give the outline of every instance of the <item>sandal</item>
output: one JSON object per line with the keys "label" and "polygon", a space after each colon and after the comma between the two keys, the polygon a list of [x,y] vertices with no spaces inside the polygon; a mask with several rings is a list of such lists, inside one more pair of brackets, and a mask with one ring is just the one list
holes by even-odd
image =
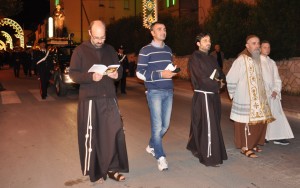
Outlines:
{"label": "sandal", "polygon": [[250,158],[257,158],[258,156],[251,150],[241,150],[241,153],[246,156]]}
{"label": "sandal", "polygon": [[125,181],[125,178],[123,174],[121,174],[118,172],[109,171],[107,174],[108,174],[108,177],[116,181]]}
{"label": "sandal", "polygon": [[252,149],[252,150],[256,152],[262,152],[262,149],[257,146]]}
{"label": "sandal", "polygon": [[100,178],[97,182],[101,184],[105,183],[104,182],[104,179],[102,178]]}

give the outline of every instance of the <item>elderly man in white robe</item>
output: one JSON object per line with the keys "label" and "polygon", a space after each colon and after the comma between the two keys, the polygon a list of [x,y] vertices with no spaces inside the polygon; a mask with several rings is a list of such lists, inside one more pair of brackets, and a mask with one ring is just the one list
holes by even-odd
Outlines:
{"label": "elderly man in white robe", "polygon": [[269,107],[265,91],[261,68],[260,61],[260,39],[255,35],[249,35],[246,39],[246,48],[233,63],[231,68],[226,76],[228,93],[232,100],[232,108],[231,110],[230,119],[234,121],[234,140],[236,148],[241,149],[241,153],[250,158],[254,158],[258,157],[255,152],[259,152],[263,151],[257,145],[264,145],[267,125],[270,122],[274,120]]}
{"label": "elderly man in white robe", "polygon": [[282,82],[280,78],[276,64],[269,56],[271,49],[269,41],[263,41],[261,44],[261,63],[263,76],[268,102],[270,106],[272,114],[276,120],[268,124],[266,134],[266,140],[273,140],[274,144],[287,145],[290,143],[287,139],[294,138],[293,132],[281,106],[281,96]]}

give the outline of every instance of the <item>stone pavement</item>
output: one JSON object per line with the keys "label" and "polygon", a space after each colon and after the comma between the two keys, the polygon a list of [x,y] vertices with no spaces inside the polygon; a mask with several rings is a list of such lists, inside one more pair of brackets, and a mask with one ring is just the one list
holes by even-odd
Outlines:
{"label": "stone pavement", "polygon": [[[164,146],[168,155],[169,171],[159,172],[154,158],[144,151],[149,137],[149,120],[147,115],[148,111],[144,95],[141,99],[143,89],[137,83],[137,78],[128,78],[128,95],[120,95],[119,103],[125,126],[130,168],[130,173],[126,174],[126,181],[120,183],[109,179],[102,184],[96,183],[90,183],[88,177],[82,176],[80,170],[77,140],[76,117],[77,102],[72,99],[62,99],[56,102],[37,103],[28,101],[23,105],[0,105],[0,187],[21,188],[25,187],[36,188],[85,188],[89,187],[98,188],[178,188],[186,187],[191,188],[280,188],[284,187],[293,188],[300,188],[300,134],[299,119],[289,118],[295,137],[288,146],[276,145],[271,142],[262,147],[264,151],[260,153],[258,159],[251,159],[240,154],[239,150],[234,147],[232,123],[229,119],[230,100],[222,93],[222,130],[228,158],[220,168],[207,167],[201,164],[186,148],[189,130],[189,106],[193,92],[189,81],[175,79],[175,97],[182,95],[188,97],[181,97],[181,103],[175,100],[173,115],[170,128],[164,139]],[[285,107],[285,112],[295,111],[291,115],[300,114],[296,107],[299,103],[299,97],[292,98],[284,96],[284,99],[289,99]],[[15,79],[1,79],[2,71],[0,79],[6,89],[10,90]],[[17,87],[25,99],[34,98],[22,91],[22,87]],[[37,87],[36,81],[32,81],[31,87]],[[31,113],[42,115],[32,117]],[[15,118],[18,113],[21,118]],[[60,110],[56,111],[58,106]]]}
{"label": "stone pavement", "polygon": [[[283,100],[282,100],[284,111],[287,116],[295,137],[288,146],[277,145],[270,142],[264,146],[262,146],[263,152],[258,154],[259,158],[251,159],[244,156],[234,147],[233,137],[234,131],[232,127],[232,122],[229,118],[229,113],[231,106],[231,102],[226,92],[221,93],[222,109],[222,131],[228,158],[220,168],[208,168],[203,165],[198,165],[193,156],[181,154],[180,149],[185,148],[186,138],[180,139],[186,135],[187,129],[182,129],[180,119],[176,119],[176,124],[173,123],[165,139],[165,145],[168,155],[168,160],[170,168],[168,172],[161,175],[148,174],[150,179],[157,183],[152,183],[143,179],[145,186],[135,186],[128,181],[127,187],[153,188],[178,187],[213,188],[279,188],[283,187],[296,188],[300,187],[300,165],[299,161],[300,157],[299,137],[300,131],[299,123],[300,115],[300,97],[283,95]],[[174,79],[175,90],[175,96],[181,95],[186,96],[186,100],[191,100],[193,93],[192,87],[189,80]],[[141,167],[136,162],[131,165],[133,170],[128,174],[136,179],[140,178],[139,174],[135,174],[135,169]],[[129,83],[136,82],[136,78],[128,78]],[[171,136],[173,138],[168,140]],[[175,179],[170,178],[175,177]]]}

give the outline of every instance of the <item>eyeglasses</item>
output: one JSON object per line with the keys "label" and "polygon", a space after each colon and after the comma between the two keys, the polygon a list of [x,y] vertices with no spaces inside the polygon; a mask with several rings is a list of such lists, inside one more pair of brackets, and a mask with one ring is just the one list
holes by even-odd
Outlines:
{"label": "eyeglasses", "polygon": [[95,40],[99,40],[104,41],[106,38],[106,36],[98,37],[93,36],[91,32],[90,33],[91,37]]}

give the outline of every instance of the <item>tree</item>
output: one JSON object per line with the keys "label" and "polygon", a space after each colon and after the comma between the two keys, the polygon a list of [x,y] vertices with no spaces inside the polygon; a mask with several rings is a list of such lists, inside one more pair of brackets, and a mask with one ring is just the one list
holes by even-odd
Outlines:
{"label": "tree", "polygon": [[[111,24],[107,26],[107,42],[111,44],[116,48],[121,45],[124,45],[127,52],[133,52],[138,53],[141,48],[152,41],[152,37],[148,29],[143,27],[142,19],[141,15],[137,17],[129,17],[118,20]],[[167,33],[166,44],[171,47],[173,52],[177,55],[187,55],[192,53],[194,49],[194,40],[196,35],[200,30],[197,20],[193,20],[188,18],[183,18],[181,19],[167,14],[165,15],[159,14],[159,21],[165,24],[167,29]]]}
{"label": "tree", "polygon": [[271,44],[271,57],[275,59],[281,59],[293,57],[300,55],[300,44],[299,40],[300,26],[299,28],[300,19],[299,15],[300,1],[298,0],[291,0],[287,1],[283,0],[272,0],[272,4],[267,0],[257,0],[257,5],[251,12],[252,21],[249,29],[255,31],[262,40],[268,40]]}
{"label": "tree", "polygon": [[249,19],[249,14],[252,7],[250,5],[240,2],[230,0],[226,1],[220,3],[211,10],[208,18],[204,24],[204,30],[210,33],[212,38],[212,43],[217,45],[217,43],[221,45],[226,57],[228,58],[232,57],[236,57],[245,47],[245,39],[247,35],[252,33],[248,31]]}
{"label": "tree", "polygon": [[269,40],[272,48],[271,53],[272,58],[277,60],[292,57],[299,56],[300,52],[300,41],[299,37],[300,29],[299,25],[300,21],[298,10],[300,6],[300,0],[257,0],[256,5],[250,5],[242,2],[238,2],[231,0],[222,2],[213,8],[204,26],[206,31],[211,32],[213,43],[220,43],[225,53],[226,57],[236,57],[243,49],[245,45],[245,39],[247,35],[254,34],[258,36],[262,40]]}
{"label": "tree", "polygon": [[137,16],[137,17],[132,16],[130,17],[123,18],[112,23],[107,26],[107,42],[112,45],[117,49],[121,44],[125,47],[126,53],[130,53],[133,52],[138,53],[139,49],[146,44],[149,43],[150,33],[149,35],[149,30],[143,27],[142,21],[142,17],[141,16]]}
{"label": "tree", "polygon": [[166,15],[159,15],[160,17],[160,21],[164,23],[166,25],[167,31],[167,37],[166,42],[171,48],[173,52],[174,53],[179,56],[189,55],[190,54],[194,51],[195,47],[195,38],[196,36],[201,30],[197,19],[186,18],[186,17],[182,18],[174,17],[168,14],[164,14]]}

